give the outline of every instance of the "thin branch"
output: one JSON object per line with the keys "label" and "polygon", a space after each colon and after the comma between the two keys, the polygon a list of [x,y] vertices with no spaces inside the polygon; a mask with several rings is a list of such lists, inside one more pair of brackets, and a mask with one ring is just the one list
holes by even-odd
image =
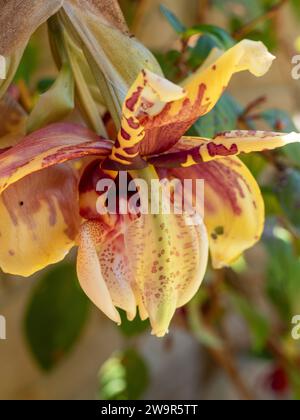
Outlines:
{"label": "thin branch", "polygon": [[230,379],[232,383],[235,387],[240,395],[244,400],[255,400],[255,398],[250,391],[247,386],[244,382],[240,374],[237,366],[233,358],[231,353],[228,349],[224,349],[220,350],[212,348],[207,348],[208,351],[213,358],[218,364],[225,372]]}
{"label": "thin branch", "polygon": [[[211,323],[214,321],[205,316],[201,317],[201,299],[197,300],[196,298],[187,305],[188,314],[187,321],[190,329],[200,344],[204,345],[208,352],[217,364],[223,369],[243,400],[253,400],[255,399],[239,372],[238,368],[233,355],[228,346],[221,337]],[[223,273],[217,280],[216,289],[223,283]],[[206,335],[206,340],[203,340],[204,335]],[[218,292],[215,289],[213,293]]]}
{"label": "thin branch", "polygon": [[240,40],[247,36],[250,33],[260,24],[265,22],[266,20],[273,19],[279,11],[284,5],[288,3],[289,0],[280,0],[279,2],[272,7],[265,13],[246,24],[241,28],[236,31],[233,35],[233,36],[236,40]]}
{"label": "thin branch", "polygon": [[239,120],[243,120],[242,121],[246,118],[249,117],[249,113],[251,112],[259,106],[266,102],[267,99],[266,96],[261,96],[257,98],[249,103],[246,107],[243,112],[239,117]]}

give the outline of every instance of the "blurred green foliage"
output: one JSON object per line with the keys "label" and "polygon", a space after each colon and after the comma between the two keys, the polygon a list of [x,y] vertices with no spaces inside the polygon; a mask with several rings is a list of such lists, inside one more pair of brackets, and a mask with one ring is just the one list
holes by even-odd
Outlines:
{"label": "blurred green foliage", "polygon": [[64,263],[46,272],[34,289],[26,310],[24,325],[25,329],[26,339],[35,358],[41,367],[46,370],[50,370],[69,353],[77,341],[87,320],[88,316],[90,303],[82,291],[77,280],[76,270],[73,264],[66,264]]}
{"label": "blurred green foliage", "polygon": [[105,400],[135,400],[141,398],[147,387],[149,382],[149,374],[147,366],[145,362],[135,349],[129,349],[121,352],[118,352],[110,357],[102,366],[99,373],[99,398]]}
{"label": "blurred green foliage", "polygon": [[[265,154],[253,154],[241,157],[260,184],[266,207],[266,231],[262,245],[267,257],[262,294],[279,319],[279,327],[275,327],[267,313],[259,310],[256,305],[238,285],[243,282],[232,282],[232,276],[240,280],[247,270],[247,266],[240,270],[236,266],[224,271],[221,286],[218,276],[210,269],[206,283],[185,310],[179,310],[178,317],[183,325],[206,349],[223,350],[222,334],[218,334],[223,316],[231,309],[244,320],[248,328],[252,344],[248,350],[252,357],[267,354],[276,366],[284,361],[283,367],[290,378],[294,396],[300,399],[299,343],[290,342],[291,317],[300,311],[300,145],[291,145],[281,150]],[[50,370],[72,350],[88,318],[89,303],[79,288],[73,264],[63,264],[45,273],[34,290],[25,314],[25,327],[26,339],[35,358],[43,369]],[[243,29],[281,2],[277,0],[212,0],[209,5],[218,9],[223,15],[226,29],[201,23],[188,28],[171,10],[161,5],[162,13],[177,35],[181,48],[154,52],[167,78],[179,82],[203,64],[213,48],[228,49],[239,39],[243,37]],[[257,129],[262,125],[268,129],[285,132],[298,131],[291,117],[286,111],[279,109],[262,109],[261,101],[251,104],[241,104],[233,96],[226,92],[211,112],[197,121],[187,134],[213,138],[218,132],[242,128]],[[141,399],[150,379],[146,362],[135,348],[131,348],[113,354],[102,366],[99,373],[99,399]],[[276,50],[280,44],[275,20],[262,19],[248,29],[247,38],[263,41],[271,50]],[[149,332],[149,321],[142,322],[138,317],[130,323],[127,319],[121,310],[122,325],[118,327],[126,343],[128,339],[134,347],[135,337]],[[32,42],[26,50],[15,80],[23,79],[30,84],[30,75],[36,70],[38,61],[38,49]],[[139,0],[120,0],[129,24],[133,23],[140,4]],[[52,87],[53,79],[44,78],[37,83],[37,93],[43,93]],[[294,15],[300,17],[300,0],[290,0]],[[277,348],[274,352],[274,341],[270,347],[270,341],[275,340]],[[187,41],[194,36],[193,44]]]}

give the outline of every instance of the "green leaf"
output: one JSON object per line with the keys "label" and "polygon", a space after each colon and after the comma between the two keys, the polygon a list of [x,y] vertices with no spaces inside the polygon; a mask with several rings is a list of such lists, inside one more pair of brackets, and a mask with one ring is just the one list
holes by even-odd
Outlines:
{"label": "green leaf", "polygon": [[255,309],[254,305],[249,302],[242,296],[230,290],[230,296],[233,303],[236,308],[241,314],[247,323],[251,332],[253,343],[253,350],[256,352],[261,352],[264,350],[270,331],[269,324],[266,318],[260,313]]}
{"label": "green leaf", "polygon": [[300,4],[299,0],[290,0],[292,6],[297,18],[300,19]]}
{"label": "green leaf", "polygon": [[129,338],[129,337],[133,337],[138,335],[146,331],[146,330],[150,328],[149,322],[148,320],[144,321],[141,320],[139,315],[136,316],[134,320],[130,321],[128,321],[125,311],[120,310],[119,311],[121,318],[121,324],[118,328],[123,335]]}
{"label": "green leaf", "polygon": [[74,79],[70,68],[68,64],[64,64],[61,69],[57,79],[48,91],[41,95],[30,115],[28,120],[27,129],[28,132],[32,132],[49,124],[61,120],[73,110],[74,106]]}
{"label": "green leaf", "polygon": [[206,346],[218,350],[222,350],[223,344],[220,338],[210,327],[205,324],[201,311],[201,305],[207,300],[207,295],[204,289],[201,289],[197,294],[186,306],[187,312],[187,317],[190,328],[194,335],[197,340],[202,344]]}
{"label": "green leaf", "polygon": [[149,383],[149,375],[148,368],[143,358],[133,349],[127,349],[127,350],[114,354],[104,363],[99,372],[99,398],[103,400],[136,400],[142,397]]}
{"label": "green leaf", "polygon": [[98,134],[104,137],[107,137],[107,133],[101,117],[101,109],[100,104],[104,106],[103,98],[100,93],[96,81],[91,72],[83,52],[72,40],[72,39],[65,30],[60,20],[57,16],[53,16],[48,21],[48,31],[51,48],[57,63],[68,62],[73,75],[76,88],[76,102],[80,109],[81,113],[89,127]]}
{"label": "green leaf", "polygon": [[25,316],[25,333],[27,341],[35,359],[44,370],[50,370],[68,354],[74,346],[78,339],[87,320],[89,306],[89,302],[81,289],[77,280],[76,271],[73,265],[69,264],[62,264],[46,273],[38,283],[34,289],[27,308]]}
{"label": "green leaf", "polygon": [[180,57],[181,53],[175,50],[171,50],[166,53],[158,52],[155,53],[155,56],[159,63],[166,78],[170,80],[176,80],[178,74],[178,70],[177,63]]}
{"label": "green leaf", "polygon": [[264,240],[269,256],[266,273],[267,277],[267,290],[271,299],[276,306],[283,320],[289,324],[293,315],[300,312],[300,284],[299,280],[300,276],[300,261],[294,252],[291,244],[288,240],[288,238],[284,239],[279,237],[273,237]]}
{"label": "green leaf", "polygon": [[16,82],[20,80],[24,80],[28,85],[31,82],[30,78],[34,73],[38,66],[38,62],[39,54],[38,48],[35,44],[34,42],[30,42],[27,46],[25,50],[20,63],[17,71],[14,77],[14,81]]}
{"label": "green leaf", "polygon": [[172,27],[178,34],[182,34],[187,31],[187,29],[179,20],[175,15],[175,14],[168,9],[168,8],[161,4],[160,7],[160,9],[163,14],[169,23]]}
{"label": "green leaf", "polygon": [[256,153],[251,153],[247,154],[243,154],[239,156],[242,161],[244,162],[255,178],[258,178],[259,176],[265,168],[266,166],[266,162],[265,160],[260,154]]}
{"label": "green leaf", "polygon": [[44,78],[38,81],[37,86],[38,87],[36,87],[39,94],[43,94],[44,93],[51,88],[53,84],[55,81],[56,80],[50,77],[48,78]]}
{"label": "green leaf", "polygon": [[279,109],[270,109],[261,113],[261,117],[269,124],[269,126],[275,130],[285,132],[297,131],[297,129],[292,119],[287,112],[284,111]]}
{"label": "green leaf", "polygon": [[[288,132],[298,131],[292,119],[287,112],[277,109],[270,109],[261,113],[261,116],[266,123],[274,130],[282,132]],[[283,147],[282,152],[296,165],[300,165],[300,145],[296,143]]]}
{"label": "green leaf", "polygon": [[243,112],[243,108],[237,103],[233,97],[226,93],[221,97],[221,98],[213,109],[206,115],[198,119],[189,132],[189,135],[194,135],[212,138],[217,134],[224,131],[236,129],[239,115]]}
{"label": "green leaf", "polygon": [[287,217],[289,221],[300,235],[300,171],[293,169],[288,169],[283,172],[279,174],[276,184],[277,185],[276,190],[278,198],[284,213]]}
{"label": "green leaf", "polygon": [[266,216],[270,217],[273,216],[278,216],[282,214],[282,209],[279,202],[277,195],[275,193],[273,188],[269,188],[269,187],[265,186],[261,187],[261,192],[262,192],[265,205],[265,210]]}
{"label": "green leaf", "polygon": [[91,2],[87,0],[74,0],[70,2],[65,2],[63,8],[58,12],[60,22],[64,25],[64,29],[71,38],[77,47],[81,49],[92,72],[105,103],[117,127],[120,125],[120,118],[122,105],[129,89],[142,69],[147,69],[161,76],[162,72],[152,53],[146,48],[134,37],[130,36],[120,14],[117,1],[107,2],[107,7],[103,7],[102,2]]}
{"label": "green leaf", "polygon": [[229,49],[235,45],[235,41],[227,31],[215,25],[201,24],[202,25],[197,25],[189,29],[185,32],[184,36],[188,38],[193,35],[200,34],[205,35],[209,35],[214,41],[217,47],[221,49]]}
{"label": "green leaf", "polygon": [[212,49],[219,46],[218,42],[216,42],[215,38],[207,34],[204,34],[197,40],[196,45],[192,48],[190,50],[190,54],[188,59],[188,63],[191,67],[195,69],[201,66],[205,60],[209,55]]}

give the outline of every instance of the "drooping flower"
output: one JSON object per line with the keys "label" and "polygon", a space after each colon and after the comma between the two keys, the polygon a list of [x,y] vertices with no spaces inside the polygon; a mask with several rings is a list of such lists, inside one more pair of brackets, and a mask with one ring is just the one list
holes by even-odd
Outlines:
{"label": "drooping flower", "polygon": [[[155,335],[162,336],[166,333],[175,310],[189,301],[198,289],[205,273],[209,248],[214,267],[219,268],[229,264],[261,237],[264,221],[264,206],[258,185],[249,171],[238,158],[237,154],[276,148],[300,140],[300,135],[296,133],[287,134],[246,131],[235,131],[221,134],[213,139],[184,137],[185,132],[200,117],[212,110],[234,73],[246,70],[257,76],[263,75],[269,68],[273,59],[262,43],[244,40],[212,62],[207,62],[202,69],[178,86],[147,70],[141,72],[127,94],[122,107],[121,127],[115,142],[101,138],[85,128],[69,124],[55,124],[26,136],[21,142],[0,154],[0,232],[1,238],[0,267],[7,272],[23,275],[29,275],[47,265],[61,260],[74,244],[78,243],[78,277],[83,289],[95,304],[115,322],[121,322],[117,307],[125,310],[129,319],[134,319],[137,307],[143,319],[149,318]],[[189,224],[188,214],[140,214],[135,217],[119,214],[99,214],[97,203],[99,196],[96,187],[98,181],[104,178],[117,178],[119,171],[127,171],[132,178],[139,177],[149,184],[153,178],[205,179],[205,205],[204,224]],[[96,158],[78,170],[73,161],[87,156]]]}

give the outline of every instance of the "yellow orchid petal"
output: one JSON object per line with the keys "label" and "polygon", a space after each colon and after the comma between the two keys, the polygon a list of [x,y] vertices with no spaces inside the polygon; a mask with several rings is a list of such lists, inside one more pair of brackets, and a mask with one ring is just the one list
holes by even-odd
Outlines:
{"label": "yellow orchid petal", "polygon": [[147,161],[158,167],[172,168],[177,167],[187,167],[195,165],[199,163],[206,162],[228,156],[238,155],[242,153],[258,152],[266,150],[271,150],[288,145],[288,144],[300,142],[300,134],[293,132],[288,134],[282,133],[259,131],[245,131],[237,130],[223,133],[218,135],[212,140],[204,138],[186,137],[182,137],[180,141],[167,153],[157,156],[149,157]]}
{"label": "yellow orchid petal", "polygon": [[[142,319],[149,318],[155,335],[162,336],[167,333],[170,322],[177,308],[183,305],[193,297],[200,285],[206,269],[208,254],[208,240],[206,230],[200,219],[196,225],[192,216],[179,214],[163,214],[160,200],[157,210],[159,214],[119,215],[111,214],[97,215],[94,208],[97,195],[92,194],[98,179],[105,175],[96,162],[88,167],[82,181],[80,191],[84,195],[82,214],[86,217],[92,217],[94,221],[87,222],[84,229],[88,230],[88,239],[91,251],[81,239],[78,260],[78,272],[83,289],[96,305],[112,318],[112,305],[124,309],[129,319],[133,319],[138,306]],[[131,172],[133,178],[138,177],[149,183],[154,179],[159,180],[155,171],[151,167],[141,171]],[[104,294],[100,294],[100,287],[106,287],[110,297],[107,302]],[[95,261],[89,265],[89,252]],[[153,204],[156,197],[148,204]]]}
{"label": "yellow orchid petal", "polygon": [[143,318],[149,316],[153,334],[159,337],[164,336],[168,331],[169,325],[176,309],[186,304],[194,295],[200,286],[206,269],[208,253],[208,244],[206,230],[203,224],[193,225],[188,222],[188,216],[176,215],[153,215],[149,214],[141,217],[132,223],[128,228],[124,237],[129,259],[136,285],[137,300],[140,304],[140,312]]}
{"label": "yellow orchid petal", "polygon": [[73,169],[67,165],[47,169],[36,174],[29,175],[6,189],[0,196],[0,267],[5,272],[17,275],[28,276],[49,265],[61,261],[73,246],[80,222],[78,205],[77,176]]}
{"label": "yellow orchid petal", "polygon": [[[195,116],[199,117],[209,112],[217,102],[223,92],[227,87],[233,74],[239,72],[248,70],[254,75],[258,77],[263,76],[269,69],[275,57],[270,53],[262,42],[258,42],[245,39],[240,42],[220,56],[214,63],[210,63],[210,66],[201,67],[197,72],[185,80],[182,85],[188,93],[188,97],[190,102],[189,106],[193,108],[196,106],[194,110]],[[178,103],[171,108],[170,114],[175,115],[182,104]]]}
{"label": "yellow orchid petal", "polygon": [[54,124],[30,134],[15,146],[0,155],[0,193],[4,191],[8,186],[21,179],[29,174],[54,165],[86,156],[95,155],[103,158],[110,153],[112,146],[111,142],[103,139],[87,129],[76,125],[75,124]]}
{"label": "yellow orchid petal", "polygon": [[115,170],[127,169],[131,168],[135,169],[144,168],[146,164],[141,157],[139,152],[141,143],[144,139],[146,134],[143,119],[150,118],[160,114],[167,104],[182,98],[185,96],[185,91],[180,87],[157,75],[147,70],[143,70],[139,75],[134,83],[131,87],[127,95],[122,108],[122,116],[121,127],[110,157],[103,163],[102,167],[106,169]]}
{"label": "yellow orchid petal", "polygon": [[185,179],[203,179],[205,183],[205,195],[204,202],[205,206],[204,221],[209,234],[210,249],[213,265],[216,269],[228,265],[238,258],[244,251],[254,245],[260,238],[263,230],[264,222],[264,205],[260,190],[255,180],[250,172],[244,164],[236,157],[227,157],[218,160],[200,164],[187,168],[179,168],[167,170],[162,169],[158,171],[161,177],[167,176],[172,178]]}
{"label": "yellow orchid petal", "polygon": [[[206,164],[205,170],[207,174],[205,185],[205,221],[210,237],[210,251],[214,268],[220,268],[233,262],[247,249],[253,246],[260,238],[262,234],[264,225],[264,204],[259,187],[256,181],[248,169],[238,158],[230,157],[217,161]],[[222,188],[217,188],[219,181]],[[209,169],[207,165],[214,165]],[[225,198],[224,191],[227,191]]]}
{"label": "yellow orchid petal", "polygon": [[214,106],[227,86],[233,74],[241,71],[248,70],[256,76],[261,76],[267,72],[274,58],[268,51],[263,43],[248,40],[244,40],[220,56],[220,51],[214,51],[205,64],[194,74],[184,81],[181,87],[173,85],[165,79],[148,71],[142,72],[130,89],[123,106],[122,126],[111,159],[105,162],[105,169],[118,169],[131,166],[135,168],[144,168],[145,164],[141,157],[164,152],[174,146],[177,142],[199,117],[209,112]]}
{"label": "yellow orchid petal", "polygon": [[[132,287],[132,281],[130,267],[128,263],[123,241],[123,235],[111,231],[103,223],[96,221],[88,221],[81,227],[79,241],[79,246],[77,264],[78,277],[82,288],[87,295],[99,309],[103,311],[107,316],[118,324],[121,322],[119,314],[115,306],[125,310],[129,319],[133,319],[136,314],[136,302]],[[115,235],[115,240],[111,237]]]}

